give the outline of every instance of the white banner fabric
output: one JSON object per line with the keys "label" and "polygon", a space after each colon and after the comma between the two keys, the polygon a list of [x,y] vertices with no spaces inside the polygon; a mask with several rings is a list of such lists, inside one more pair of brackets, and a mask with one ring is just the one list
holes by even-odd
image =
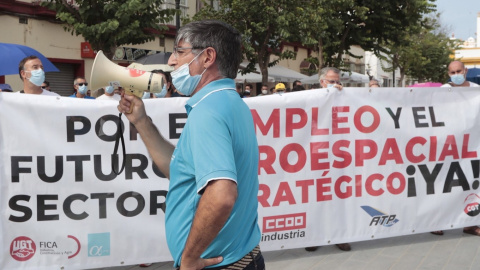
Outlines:
{"label": "white banner fabric", "polygon": [[[259,225],[262,231],[261,247],[264,251],[333,244],[397,236],[476,225],[480,224],[479,193],[480,161],[478,155],[480,143],[480,92],[478,88],[346,88],[340,92],[321,89],[244,99],[251,109],[259,147]],[[122,163],[121,146],[117,157],[112,156],[118,116],[117,102],[5,93],[0,93],[0,204],[1,208],[0,269],[83,269],[172,260],[165,240],[164,211],[168,181],[154,166],[140,137],[126,119],[122,117],[126,147],[125,170],[118,176],[112,173],[112,160]],[[185,98],[145,100],[147,112],[162,134],[175,145],[186,121]]]}

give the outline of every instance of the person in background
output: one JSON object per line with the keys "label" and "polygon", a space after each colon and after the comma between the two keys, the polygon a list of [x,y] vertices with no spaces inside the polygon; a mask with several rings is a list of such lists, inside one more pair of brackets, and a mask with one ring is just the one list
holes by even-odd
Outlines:
{"label": "person in background", "polygon": [[49,81],[44,81],[41,86],[41,88],[46,90],[50,91],[50,85]]}
{"label": "person in background", "polygon": [[68,97],[79,98],[90,99],[94,99],[96,98],[87,95],[88,88],[88,84],[85,78],[83,77],[76,77],[74,81],[74,87],[75,93]]}
{"label": "person in background", "polygon": [[440,87],[479,87],[479,85],[475,83],[466,80],[466,77],[468,70],[465,66],[461,61],[456,60],[451,62],[448,66],[448,74],[450,78],[450,82],[446,83]]}
{"label": "person in background", "polygon": [[369,87],[380,87],[379,81],[375,79],[371,79],[369,82]]}
{"label": "person in background", "polygon": [[[479,85],[475,83],[466,80],[466,75],[468,70],[465,66],[461,61],[456,60],[451,62],[448,66],[448,74],[450,78],[450,82],[443,85],[440,87],[479,87]],[[469,227],[464,227],[463,232],[467,234],[471,234],[476,236],[480,236],[480,227],[476,226],[471,226]],[[441,230],[437,231],[430,232],[435,235],[442,235],[445,233]]]}
{"label": "person in background", "polygon": [[101,87],[103,88],[99,88],[93,91],[93,97],[97,98],[96,99],[105,93],[105,88]]}
{"label": "person in background", "polygon": [[23,83],[23,89],[17,93],[33,94],[42,95],[57,96],[61,96],[59,95],[41,88],[42,83],[45,81],[45,73],[43,69],[43,65],[41,61],[38,57],[34,56],[28,56],[21,60],[19,64],[19,75]]}
{"label": "person in background", "polygon": [[[322,88],[328,88],[330,89],[335,88],[339,90],[343,89],[342,85],[340,81],[340,70],[336,68],[332,67],[324,67],[320,72],[319,81]],[[340,243],[335,245],[341,250],[344,251],[350,251],[351,247],[349,243]],[[316,246],[312,246],[314,247],[309,247],[305,248],[305,250],[310,251],[315,251],[318,247]]]}
{"label": "person in background", "polygon": [[292,88],[295,88],[297,86],[302,86],[303,88],[303,85],[301,81],[297,80],[296,79],[293,83]]}
{"label": "person in background", "polygon": [[286,89],[285,84],[281,83],[280,83],[276,84],[276,85],[273,92],[277,94],[281,94],[285,93]]}
{"label": "person in background", "polygon": [[244,97],[242,87],[240,84],[237,84],[236,87],[236,91],[239,95],[242,99]]}
{"label": "person in background", "polygon": [[269,95],[269,89],[267,85],[262,85],[261,89],[261,93],[258,95],[256,96],[264,96]]}
{"label": "person in background", "polygon": [[160,69],[157,69],[150,72],[155,73],[162,75],[164,84],[160,93],[154,93],[154,98],[167,98],[172,97],[172,96],[174,92],[174,88],[172,83],[171,74],[170,72],[166,72]]}
{"label": "person in background", "polygon": [[301,81],[297,80],[296,79],[293,83],[292,92],[301,91],[305,90],[305,89]]}
{"label": "person in background", "polygon": [[13,91],[10,85],[8,84],[0,84],[0,92],[13,92]]}
{"label": "person in background", "polygon": [[322,88],[335,88],[339,90],[340,90],[344,89],[340,81],[340,70],[336,68],[332,67],[326,67],[321,70],[319,78],[319,82]]}
{"label": "person in background", "polygon": [[102,88],[104,93],[97,97],[96,99],[99,100],[105,100],[120,101],[121,97],[120,95],[116,94],[114,90],[114,86],[110,85],[109,85]]}
{"label": "person in background", "polygon": [[[258,163],[259,155],[253,120],[250,110],[235,90],[235,79],[242,59],[241,47],[242,39],[238,31],[226,23],[215,20],[190,22],[179,29],[174,45],[174,53],[170,56],[168,64],[174,67],[172,74],[173,85],[184,95],[190,96],[185,105],[188,117],[177,145],[173,146],[159,132],[147,114],[142,100],[125,94],[117,107],[137,129],[153,160],[162,173],[170,179],[168,195],[166,199],[165,226],[168,246],[174,260],[174,266],[181,270],[202,269],[211,265],[217,269],[230,269],[261,270],[265,269],[264,260],[259,245],[261,234],[258,224]],[[127,113],[132,105],[133,113]]]}
{"label": "person in background", "polygon": [[245,85],[244,96],[247,95],[248,95],[249,98],[252,91],[253,91],[253,87],[252,84],[247,84]]}
{"label": "person in background", "polygon": [[244,93],[243,98],[247,98],[251,97],[251,93],[249,89],[245,89]]}

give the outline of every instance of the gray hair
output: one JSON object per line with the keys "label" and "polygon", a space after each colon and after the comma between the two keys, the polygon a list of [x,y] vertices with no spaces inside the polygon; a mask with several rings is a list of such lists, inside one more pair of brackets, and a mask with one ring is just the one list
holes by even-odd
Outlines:
{"label": "gray hair", "polygon": [[340,77],[340,70],[334,67],[325,67],[321,69],[320,73],[319,80],[321,80],[325,79],[326,76],[329,71],[333,71],[334,73],[339,75]]}
{"label": "gray hair", "polygon": [[371,79],[369,82],[369,86],[373,85],[372,84],[372,83],[377,85],[380,86],[380,81],[376,79]]}
{"label": "gray hair", "polygon": [[81,79],[86,81],[85,77],[79,76],[77,76],[74,80],[74,85],[78,84],[77,83],[77,80]]}
{"label": "gray hair", "polygon": [[217,56],[216,61],[220,72],[223,77],[234,79],[236,78],[239,66],[243,58],[241,50],[241,35],[235,28],[224,22],[216,20],[204,20],[189,23],[179,29],[179,31],[175,41],[175,47],[181,41],[189,43],[196,51],[200,51],[208,47],[212,47],[216,52]]}

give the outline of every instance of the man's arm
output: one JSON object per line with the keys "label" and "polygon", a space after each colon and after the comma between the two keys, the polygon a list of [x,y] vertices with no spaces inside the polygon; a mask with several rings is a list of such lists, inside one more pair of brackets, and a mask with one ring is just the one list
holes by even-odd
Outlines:
{"label": "man's arm", "polygon": [[[139,133],[153,161],[164,175],[168,178],[170,178],[169,169],[171,158],[175,147],[170,143],[161,135],[156,127],[147,116],[143,102],[137,97],[130,95],[124,95],[119,103],[118,109],[120,110],[135,127]],[[134,106],[132,112],[128,113],[130,106]]]}
{"label": "man's arm", "polygon": [[221,230],[228,219],[236,201],[237,197],[237,184],[231,180],[223,179],[211,181],[206,187],[202,196],[195,214],[194,220],[183,252],[180,266],[180,270],[201,269],[207,266],[220,263],[224,258],[221,257],[206,259],[201,259],[200,256],[206,249]]}

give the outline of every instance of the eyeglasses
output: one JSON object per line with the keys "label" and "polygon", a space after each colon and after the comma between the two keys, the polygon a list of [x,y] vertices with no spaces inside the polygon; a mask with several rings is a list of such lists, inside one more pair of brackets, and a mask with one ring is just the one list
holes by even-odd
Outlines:
{"label": "eyeglasses", "polygon": [[84,86],[82,85],[88,86],[88,83],[77,83],[77,85],[82,86]]}
{"label": "eyeglasses", "polygon": [[333,84],[342,85],[340,81],[330,80],[324,79],[322,80],[329,82],[327,83]]}
{"label": "eyeglasses", "polygon": [[173,50],[173,53],[176,58],[178,58],[184,54],[185,52],[183,51],[190,49],[192,50],[205,49],[201,47],[179,47],[175,46]]}

